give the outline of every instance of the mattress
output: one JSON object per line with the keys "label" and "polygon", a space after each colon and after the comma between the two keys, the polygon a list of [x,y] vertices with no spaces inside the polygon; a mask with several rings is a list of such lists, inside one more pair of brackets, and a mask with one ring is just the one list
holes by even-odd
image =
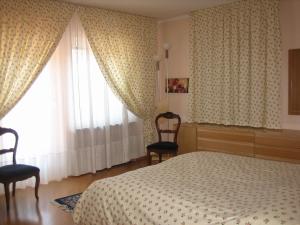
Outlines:
{"label": "mattress", "polygon": [[300,165],[252,158],[211,152],[195,152],[178,156],[156,165],[143,168],[117,176],[96,181],[89,186],[80,199],[73,215],[74,223],[84,225],[121,225],[134,224],[138,225],[149,224],[156,225],[165,224],[191,225],[195,224],[204,225],[212,224],[229,225],[237,224],[246,225],[263,225],[267,224],[274,225],[280,224],[293,225],[300,225]]}

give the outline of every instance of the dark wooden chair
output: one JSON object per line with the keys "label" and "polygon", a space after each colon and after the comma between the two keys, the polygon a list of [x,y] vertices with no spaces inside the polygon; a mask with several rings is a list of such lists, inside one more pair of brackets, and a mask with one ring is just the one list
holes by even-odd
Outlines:
{"label": "dark wooden chair", "polygon": [[10,183],[13,183],[13,189],[12,196],[15,196],[16,182],[24,180],[29,178],[35,176],[36,180],[35,189],[35,196],[38,201],[38,191],[40,179],[39,172],[40,172],[39,168],[33,166],[21,164],[17,164],[16,161],[16,154],[18,142],[18,135],[16,131],[12,129],[0,127],[0,136],[4,135],[5,134],[9,134],[9,133],[14,135],[15,139],[14,147],[13,148],[5,149],[0,149],[0,155],[7,153],[12,153],[13,155],[13,164],[0,167],[0,183],[3,183],[5,192],[6,204],[7,211],[9,211],[10,201],[9,187]]}
{"label": "dark wooden chair", "polygon": [[[179,115],[171,112],[164,112],[166,113],[162,113],[157,116],[155,122],[156,128],[158,135],[158,142],[151,144],[147,146],[147,150],[148,164],[151,165],[152,163],[152,158],[151,154],[152,152],[156,153],[159,157],[159,162],[163,161],[162,160],[162,155],[165,154],[170,154],[176,157],[178,150],[177,137],[181,122],[181,119]],[[160,125],[159,120],[161,119],[164,118],[168,120],[171,120],[176,119],[176,125],[175,129],[162,129]],[[162,133],[173,134],[173,142],[168,141],[170,140],[164,141],[162,140]]]}

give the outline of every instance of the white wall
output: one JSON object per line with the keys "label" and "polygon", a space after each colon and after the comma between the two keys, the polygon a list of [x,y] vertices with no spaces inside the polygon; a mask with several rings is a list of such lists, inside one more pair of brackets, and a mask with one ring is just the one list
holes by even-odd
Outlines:
{"label": "white wall", "polygon": [[[164,55],[163,44],[168,42],[171,46],[169,53],[169,58],[168,62],[169,66],[169,78],[185,78],[189,77],[189,49],[188,45],[189,37],[189,24],[190,20],[188,16],[183,16],[159,23],[159,29],[158,31],[159,35],[158,39],[159,43],[159,48],[162,56],[161,67],[161,84],[164,88],[164,82],[166,67],[166,62],[164,59]],[[176,113],[180,114],[182,120],[186,122],[187,112],[187,94],[169,93],[169,110]]]}
{"label": "white wall", "polygon": [[[281,91],[281,100],[282,110],[281,117],[282,127],[285,129],[293,129],[300,130],[300,116],[294,116],[288,115],[288,50],[292,48],[300,48],[300,0],[281,0],[280,5],[280,17],[282,36],[282,68]],[[167,42],[171,44],[169,59],[169,73],[170,77],[189,77],[189,28],[190,18],[187,16],[183,16],[164,21],[161,21],[158,25],[158,39],[160,52],[162,50],[162,45]],[[174,112],[179,113],[184,121],[186,121],[187,115],[187,94],[169,94],[170,107],[169,109]],[[165,74],[164,61],[161,62],[161,70],[162,74]],[[161,85],[164,85],[163,75],[161,76]]]}

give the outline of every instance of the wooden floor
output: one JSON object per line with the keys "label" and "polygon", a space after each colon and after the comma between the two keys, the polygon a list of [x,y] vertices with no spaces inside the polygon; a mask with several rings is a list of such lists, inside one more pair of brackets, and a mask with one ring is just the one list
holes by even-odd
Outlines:
{"label": "wooden floor", "polygon": [[3,195],[0,196],[0,224],[11,225],[73,225],[72,216],[50,203],[54,199],[84,191],[93,181],[107,177],[114,176],[129,171],[146,166],[146,159],[140,160],[117,166],[110,169],[102,170],[95,174],[90,174],[77,177],[71,177],[59,182],[52,182],[46,185],[40,185],[39,192],[40,201],[36,202],[34,195],[34,190],[31,188],[16,190],[16,197],[11,199],[11,208],[9,214],[6,213],[5,203],[5,199]]}

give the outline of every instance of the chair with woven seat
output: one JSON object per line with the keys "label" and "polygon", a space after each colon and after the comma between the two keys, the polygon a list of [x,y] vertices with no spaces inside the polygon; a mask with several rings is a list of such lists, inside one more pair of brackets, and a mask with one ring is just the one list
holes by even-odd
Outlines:
{"label": "chair with woven seat", "polygon": [[[166,154],[170,154],[176,157],[178,150],[177,137],[181,122],[181,119],[179,115],[171,112],[166,112],[158,115],[155,120],[156,129],[158,134],[158,142],[151,144],[147,146],[147,150],[148,164],[151,165],[152,163],[152,158],[151,153],[155,153],[157,154],[159,158],[159,162],[162,162],[162,155]],[[161,128],[160,120],[163,119],[171,120],[175,119],[176,120],[176,124],[175,129],[165,129]],[[173,134],[173,140],[172,142],[168,140],[163,142],[162,138],[162,134],[164,133],[169,134]]]}
{"label": "chair with woven seat", "polygon": [[40,172],[39,168],[33,166],[21,164],[17,164],[16,161],[16,154],[18,142],[19,137],[16,131],[12,129],[0,127],[0,136],[4,135],[5,134],[12,134],[14,137],[14,146],[13,148],[5,149],[0,149],[0,155],[7,153],[12,153],[13,155],[13,163],[9,165],[1,166],[0,169],[0,183],[3,183],[5,192],[6,204],[7,211],[9,211],[10,205],[10,200],[9,187],[10,183],[13,183],[13,189],[12,196],[15,196],[16,182],[24,180],[34,176],[36,180],[35,189],[35,196],[38,201],[38,191],[40,179],[39,172]]}

